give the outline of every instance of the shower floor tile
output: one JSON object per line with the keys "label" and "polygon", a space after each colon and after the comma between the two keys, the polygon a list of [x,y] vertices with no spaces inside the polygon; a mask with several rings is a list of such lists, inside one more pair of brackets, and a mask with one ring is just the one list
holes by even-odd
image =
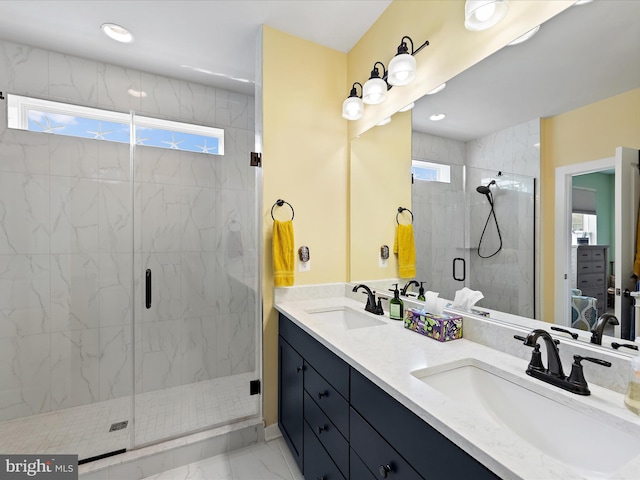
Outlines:
{"label": "shower floor tile", "polygon": [[[131,413],[132,405],[131,396],[0,422],[0,452],[6,453],[43,454],[47,453],[64,454],[77,454],[82,459],[132,447],[131,430],[134,426]],[[259,413],[260,395],[249,396],[249,381],[256,378],[255,373],[247,373],[135,395],[135,443],[139,446],[253,416]],[[128,421],[127,428],[109,432],[111,424]]]}

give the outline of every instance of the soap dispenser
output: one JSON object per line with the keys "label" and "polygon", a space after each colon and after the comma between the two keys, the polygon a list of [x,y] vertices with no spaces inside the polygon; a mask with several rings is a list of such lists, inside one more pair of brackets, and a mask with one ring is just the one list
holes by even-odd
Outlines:
{"label": "soap dispenser", "polygon": [[425,301],[425,294],[424,283],[426,282],[420,282],[419,293],[417,299],[421,301]]}
{"label": "soap dispenser", "polygon": [[640,356],[636,356],[632,358],[630,370],[628,386],[624,401],[628,409],[629,409],[640,416]]}
{"label": "soap dispenser", "polygon": [[403,320],[403,302],[399,296],[398,283],[394,284],[395,288],[394,292],[394,296],[389,302],[389,313],[390,319],[397,320]]}

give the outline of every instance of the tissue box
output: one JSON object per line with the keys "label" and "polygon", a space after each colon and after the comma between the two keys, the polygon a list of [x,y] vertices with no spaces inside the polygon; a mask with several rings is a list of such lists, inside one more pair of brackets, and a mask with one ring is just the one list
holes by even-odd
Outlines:
{"label": "tissue box", "polygon": [[441,315],[429,313],[416,309],[406,309],[404,317],[404,327],[411,330],[442,342],[462,338],[462,317],[454,315]]}

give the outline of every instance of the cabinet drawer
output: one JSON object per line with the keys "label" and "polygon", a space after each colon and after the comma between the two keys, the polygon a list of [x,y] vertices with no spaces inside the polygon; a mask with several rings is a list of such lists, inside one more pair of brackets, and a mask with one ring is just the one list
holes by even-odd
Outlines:
{"label": "cabinet drawer", "polygon": [[[408,455],[407,459],[416,470],[429,479],[465,479],[482,480],[499,478],[489,470],[407,408],[366,378],[356,370],[351,368],[351,405],[399,452]],[[415,453],[417,447],[420,452],[437,452],[437,461],[430,455]],[[350,438],[352,447],[360,454],[354,445],[354,439]]]}
{"label": "cabinet drawer", "polygon": [[344,476],[340,472],[340,471],[322,445],[311,430],[310,426],[305,421],[304,430],[304,475],[306,479],[313,480],[319,479],[328,480],[344,480]]}
{"label": "cabinet drawer", "polygon": [[305,419],[320,442],[343,474],[348,477],[349,469],[349,445],[345,439],[339,432],[335,426],[318,406],[311,398],[307,392],[305,392],[304,407],[304,415]]}
{"label": "cabinet drawer", "polygon": [[577,281],[577,288],[581,289],[592,287],[604,287],[605,283],[605,276],[601,273],[590,273],[586,274],[579,274]]}
{"label": "cabinet drawer", "polygon": [[370,472],[364,463],[356,453],[353,449],[350,449],[350,478],[354,480],[376,480],[376,476]]}
{"label": "cabinet drawer", "polygon": [[591,273],[594,271],[593,268],[593,263],[591,262],[582,262],[578,264],[578,275],[582,274]]}
{"label": "cabinet drawer", "polygon": [[304,387],[306,391],[343,435],[345,438],[349,439],[349,407],[348,403],[329,382],[327,382],[311,365],[305,364]]}
{"label": "cabinet drawer", "polygon": [[604,274],[606,270],[604,262],[591,262],[589,263],[591,270],[591,272],[596,273]]}
{"label": "cabinet drawer", "polygon": [[604,261],[606,258],[605,250],[603,249],[593,249],[591,255],[591,260],[594,261]]}
{"label": "cabinet drawer", "polygon": [[399,453],[390,446],[355,410],[351,409],[350,414],[351,446],[369,470],[375,472],[379,478],[384,478],[388,477],[394,479],[418,480],[423,478],[402,458]]}
{"label": "cabinet drawer", "polygon": [[311,336],[296,325],[284,315],[280,313],[279,318],[279,334],[295,349],[329,382],[348,400],[349,388],[349,365]]}
{"label": "cabinet drawer", "polygon": [[578,248],[577,257],[580,261],[591,261],[592,257],[592,250],[588,249]]}

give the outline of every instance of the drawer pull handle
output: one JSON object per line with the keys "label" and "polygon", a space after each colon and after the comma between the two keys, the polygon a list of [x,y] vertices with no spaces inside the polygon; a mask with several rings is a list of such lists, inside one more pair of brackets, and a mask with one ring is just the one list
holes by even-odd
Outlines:
{"label": "drawer pull handle", "polygon": [[392,470],[391,466],[388,464],[386,465],[380,465],[379,469],[379,473],[382,478],[387,478],[388,475]]}
{"label": "drawer pull handle", "polygon": [[328,431],[328,426],[326,425],[322,426],[318,426],[317,428],[317,432],[319,435],[323,433]]}
{"label": "drawer pull handle", "polygon": [[300,366],[296,367],[297,373],[300,373],[303,369],[303,367],[298,367]]}
{"label": "drawer pull handle", "polygon": [[316,480],[327,480],[327,477],[324,475],[317,477]]}
{"label": "drawer pull handle", "polygon": [[326,389],[324,392],[319,392],[318,394],[318,398],[321,399],[324,397],[326,397],[330,394],[329,393]]}

